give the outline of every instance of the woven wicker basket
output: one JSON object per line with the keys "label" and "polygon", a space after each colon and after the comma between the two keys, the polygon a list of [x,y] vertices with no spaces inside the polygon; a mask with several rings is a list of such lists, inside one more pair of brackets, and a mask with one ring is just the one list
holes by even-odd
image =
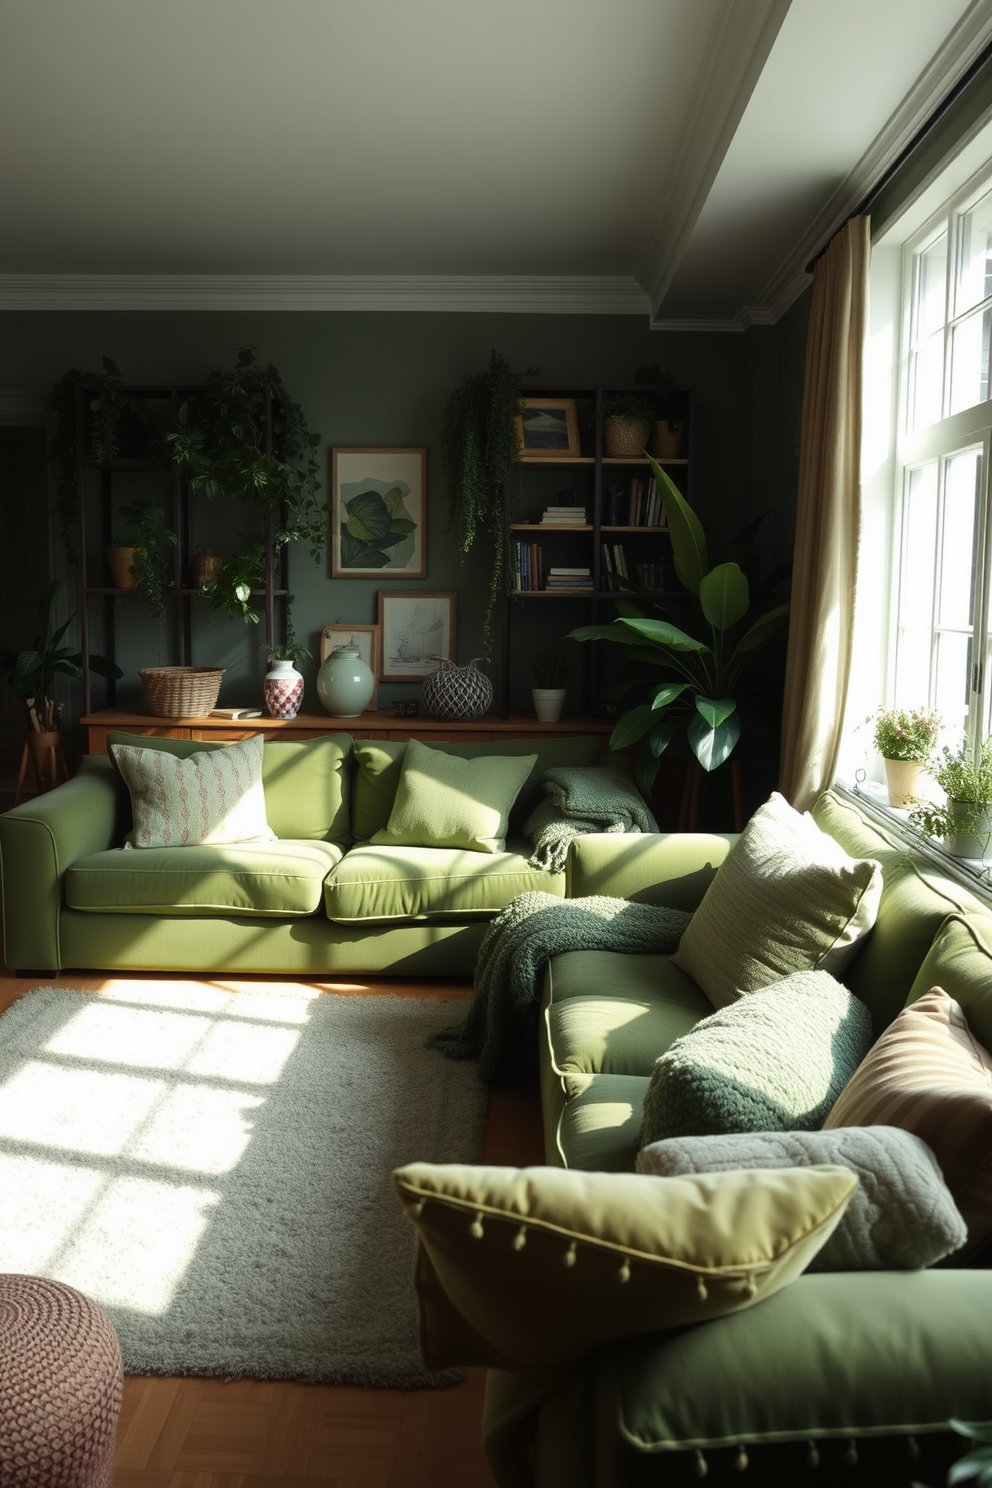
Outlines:
{"label": "woven wicker basket", "polygon": [[215,707],[225,669],[202,667],[165,666],[139,669],[138,673],[143,686],[147,712],[152,715],[173,718],[206,716]]}

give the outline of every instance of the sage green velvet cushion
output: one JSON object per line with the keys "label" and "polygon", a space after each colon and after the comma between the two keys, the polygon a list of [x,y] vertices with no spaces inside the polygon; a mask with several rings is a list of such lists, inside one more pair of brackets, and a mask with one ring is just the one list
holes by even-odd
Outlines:
{"label": "sage green velvet cushion", "polygon": [[[496,739],[467,744],[445,741],[434,746],[459,759],[473,759],[486,755],[514,756],[533,755],[536,759],[511,811],[508,831],[511,836],[521,836],[523,822],[541,797],[540,779],[546,769],[561,765],[588,766],[599,762],[603,746],[598,736],[582,735],[566,738],[534,739]],[[355,839],[364,842],[387,825],[395,797],[407,744],[404,740],[355,740],[354,755],[357,767],[351,825]]]}
{"label": "sage green velvet cushion", "polygon": [[836,1227],[859,1181],[848,1169],[830,1166],[763,1173],[731,1173],[667,1179],[636,1175],[415,1163],[393,1172],[394,1187],[418,1238],[415,1271],[422,1355],[429,1368],[474,1364],[538,1369],[578,1359],[614,1339],[701,1322],[749,1307],[795,1280]]}
{"label": "sage green velvet cushion", "polygon": [[129,790],[132,812],[132,826],[125,845],[137,849],[267,841],[275,838],[267,822],[261,772],[264,742],[260,734],[234,742],[220,751],[198,751],[184,759],[166,751],[116,744],[111,747],[111,754]]}
{"label": "sage green velvet cushion", "polygon": [[880,864],[870,859],[853,859],[807,815],[799,815],[780,794],[774,793],[752,817],[714,877],[683,936],[672,962],[693,977],[716,1008],[794,972],[817,969],[839,974],[855,952],[859,941],[874,923],[883,887]]}
{"label": "sage green velvet cushion", "polygon": [[65,877],[66,901],[69,908],[93,912],[177,915],[302,916],[313,914],[322,904],[325,878],[342,856],[337,844],[314,841],[276,841],[267,843],[144,849],[136,865],[134,852],[118,849],[94,854],[71,865]]}
{"label": "sage green velvet cushion", "polygon": [[523,840],[510,844],[507,851],[492,854],[453,848],[359,846],[351,849],[328,878],[324,899],[326,917],[337,922],[407,919],[412,916],[465,918],[475,915],[493,916],[519,894],[538,890],[565,896],[565,877],[531,867],[527,859],[530,845]]}
{"label": "sage green velvet cushion", "polygon": [[641,1146],[665,1138],[745,1131],[810,1130],[819,1128],[871,1045],[871,1017],[862,1003],[826,972],[801,972],[752,994],[700,1021],[691,1032],[677,1039],[656,1062],[644,1103]]}
{"label": "sage green velvet cushion", "polygon": [[[326,734],[310,740],[287,742],[265,739],[262,757],[262,779],[268,823],[277,837],[298,840],[324,840],[346,845],[351,839],[351,735]],[[202,751],[228,747],[224,742],[205,740],[181,740],[111,732],[108,736],[108,748],[118,743],[149,749],[161,749],[182,759]]]}
{"label": "sage green velvet cushion", "polygon": [[372,834],[371,844],[386,846],[448,847],[487,853],[499,853],[504,849],[510,810],[537,759],[534,753],[517,757],[484,755],[473,759],[462,759],[412,739],[407,745],[392,809],[386,827]]}

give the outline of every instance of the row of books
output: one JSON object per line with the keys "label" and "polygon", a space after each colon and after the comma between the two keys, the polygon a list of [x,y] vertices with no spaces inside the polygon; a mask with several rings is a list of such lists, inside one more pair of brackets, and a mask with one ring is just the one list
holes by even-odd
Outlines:
{"label": "row of books", "polygon": [[543,560],[540,544],[536,542],[516,541],[512,555],[513,571],[511,578],[512,587],[518,591],[537,591],[543,588]]}
{"label": "row of books", "polygon": [[642,588],[654,590],[665,590],[675,586],[670,562],[635,563],[631,571],[623,543],[603,543],[601,547],[601,566],[604,589],[616,590],[623,586],[619,580],[634,581]]}
{"label": "row of books", "polygon": [[639,526],[662,527],[666,525],[664,508],[654,476],[647,479],[632,478],[627,489],[617,485],[611,485],[606,494],[603,505],[602,521],[605,526]]}

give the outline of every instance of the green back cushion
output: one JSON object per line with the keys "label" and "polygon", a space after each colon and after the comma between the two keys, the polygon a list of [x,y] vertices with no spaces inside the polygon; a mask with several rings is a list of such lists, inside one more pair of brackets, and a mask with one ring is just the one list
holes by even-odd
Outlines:
{"label": "green back cushion", "polygon": [[536,761],[536,755],[487,755],[465,760],[411,739],[406,749],[396,796],[387,826],[372,835],[373,845],[443,847],[490,853],[503,852],[510,809]]}
{"label": "green back cushion", "polygon": [[867,1008],[827,972],[801,972],[746,996],[704,1019],[672,1045],[656,1062],[643,1107],[642,1145],[666,1138],[733,1132],[819,1128],[871,1045],[871,1022]]}
{"label": "green back cushion", "polygon": [[[503,739],[464,744],[442,741],[430,746],[461,759],[473,759],[483,756],[537,756],[510,812],[508,836],[521,836],[522,824],[542,795],[539,782],[546,769],[558,766],[589,766],[599,762],[602,748],[599,737],[586,735],[567,738],[507,740]],[[383,740],[355,740],[354,752],[357,763],[352,814],[352,830],[356,841],[369,841],[375,833],[387,827],[398,787],[407,741]]]}
{"label": "green back cushion", "polygon": [[[350,769],[351,735],[331,734],[300,742],[264,741],[262,777],[268,823],[278,838],[333,841],[344,845],[350,841],[350,812],[351,808]],[[225,748],[226,743],[143,736],[112,732],[108,736],[108,745],[121,744],[164,750],[182,759],[201,751]]]}

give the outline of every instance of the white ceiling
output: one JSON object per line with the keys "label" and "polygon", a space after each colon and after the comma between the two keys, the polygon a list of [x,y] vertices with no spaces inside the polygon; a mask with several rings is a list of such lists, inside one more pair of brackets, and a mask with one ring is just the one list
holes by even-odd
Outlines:
{"label": "white ceiling", "polygon": [[803,289],[805,262],[849,212],[992,37],[991,0],[379,0],[0,0],[0,307],[262,306],[632,311],[660,326],[735,326],[774,321]]}

